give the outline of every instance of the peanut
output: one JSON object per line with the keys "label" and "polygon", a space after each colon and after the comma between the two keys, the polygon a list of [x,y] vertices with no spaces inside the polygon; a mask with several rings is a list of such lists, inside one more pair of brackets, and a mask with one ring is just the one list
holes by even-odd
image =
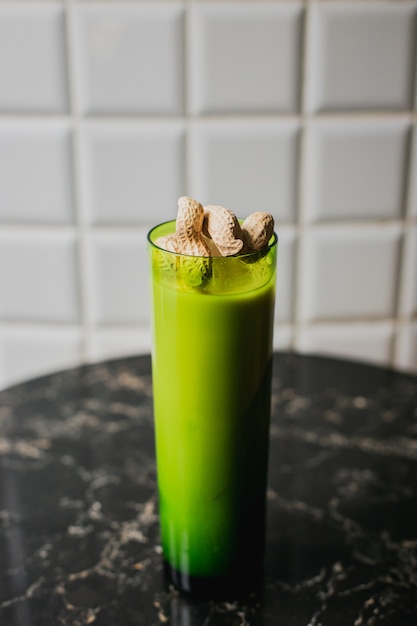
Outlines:
{"label": "peanut", "polygon": [[204,210],[201,204],[195,200],[186,196],[182,196],[178,202],[178,211],[176,225],[176,237],[179,247],[178,252],[182,254],[197,256],[210,256],[210,252],[208,247],[201,237],[202,231],[202,227],[204,216]]}
{"label": "peanut", "polygon": [[168,235],[159,237],[155,242],[155,245],[163,249],[171,252],[178,253],[179,251],[179,245],[176,234],[174,233]]}
{"label": "peanut", "polygon": [[[185,284],[193,287],[201,285],[208,279],[211,274],[211,269],[210,250],[208,246],[202,238],[202,227],[204,216],[204,210],[201,204],[195,200],[189,197],[183,196],[178,200],[178,211],[176,223],[176,239],[179,245],[178,252],[182,255],[187,255],[180,258],[181,275]],[[188,256],[198,257],[192,259]]]}
{"label": "peanut", "polygon": [[243,238],[245,245],[245,251],[251,251],[249,250],[257,251],[261,250],[267,246],[274,230],[274,220],[272,215],[266,212],[259,211],[253,213],[246,218],[241,227]]}
{"label": "peanut", "polygon": [[204,207],[203,233],[209,236],[213,241],[222,256],[229,256],[234,255],[241,251],[243,244],[242,234],[239,222],[233,212],[224,207],[220,206],[209,205]]}
{"label": "peanut", "polygon": [[[211,274],[211,261],[210,257],[229,256],[259,251],[266,248],[274,230],[274,220],[271,214],[261,211],[252,213],[241,225],[233,212],[226,208],[218,205],[211,205],[204,207],[197,201],[184,195],[178,201],[178,211],[176,223],[176,232],[159,238],[155,242],[157,246],[180,256],[176,262],[182,268],[185,282],[189,284],[196,285],[203,283]],[[198,257],[192,259],[186,257]]]}

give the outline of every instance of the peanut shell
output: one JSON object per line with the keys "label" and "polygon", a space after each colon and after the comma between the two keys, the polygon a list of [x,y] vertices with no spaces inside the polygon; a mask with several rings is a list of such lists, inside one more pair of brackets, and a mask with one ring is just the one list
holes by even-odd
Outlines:
{"label": "peanut shell", "polygon": [[175,253],[179,253],[179,245],[176,234],[173,233],[168,235],[159,237],[155,242],[155,245],[165,250]]}
{"label": "peanut shell", "polygon": [[245,249],[257,251],[266,247],[274,231],[274,220],[272,215],[266,212],[260,211],[252,213],[242,224],[242,234],[245,245]]}
{"label": "peanut shell", "polygon": [[243,246],[243,242],[241,228],[237,218],[232,211],[224,207],[216,205],[204,206],[204,211],[203,232],[211,238],[222,256],[231,256],[240,252]]}
{"label": "peanut shell", "polygon": [[208,247],[202,238],[202,227],[204,216],[204,209],[200,203],[193,199],[183,195],[178,202],[178,211],[176,223],[176,236],[179,246],[179,253],[195,256],[210,256],[210,252]]}

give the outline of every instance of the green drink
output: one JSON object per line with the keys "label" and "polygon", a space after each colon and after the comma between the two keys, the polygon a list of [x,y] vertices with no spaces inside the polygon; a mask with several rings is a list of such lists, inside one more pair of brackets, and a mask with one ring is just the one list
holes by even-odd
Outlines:
{"label": "green drink", "polygon": [[153,326],[152,366],[160,520],[163,552],[170,579],[183,591],[211,596],[239,594],[253,590],[260,578],[263,556],[270,400],[277,239],[275,234],[265,250],[240,256],[203,258],[183,255],[161,249],[154,242],[160,237],[176,231],[174,221],[157,226],[148,235],[152,276]]}

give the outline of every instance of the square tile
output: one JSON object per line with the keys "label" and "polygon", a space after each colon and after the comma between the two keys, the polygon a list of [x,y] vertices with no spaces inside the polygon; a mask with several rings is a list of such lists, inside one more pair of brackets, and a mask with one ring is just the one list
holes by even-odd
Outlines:
{"label": "square tile", "polygon": [[9,2],[0,4],[0,40],[1,44],[0,65],[0,112],[25,113],[64,113],[67,109],[67,84],[65,32],[63,7],[41,2],[32,5]]}
{"label": "square tile", "polygon": [[95,224],[151,224],[176,217],[177,207],[177,198],[184,194],[184,130],[181,123],[172,122],[142,124],[109,124],[87,125],[81,132],[81,150],[84,191],[83,200],[88,220]]}
{"label": "square tile", "polygon": [[240,217],[245,217],[255,210],[264,210],[273,213],[278,229],[281,222],[293,222],[295,218],[297,198],[297,182],[299,131],[297,124],[292,122],[248,122],[234,121],[210,121],[196,124],[192,131],[190,158],[190,194],[205,204],[221,204],[231,209]]}
{"label": "square tile", "polygon": [[29,232],[9,233],[3,231],[0,235],[0,320],[51,322],[77,322],[79,317],[78,280],[75,238],[71,234],[56,232],[48,234]]}
{"label": "square tile", "polygon": [[130,232],[116,233],[93,233],[89,238],[88,247],[89,305],[92,324],[107,324],[111,325],[124,324],[149,324],[150,320],[149,273],[146,247],[147,243],[145,231],[137,233]]}
{"label": "square tile", "polygon": [[71,223],[73,219],[73,178],[71,156],[71,137],[69,128],[64,124],[52,122],[0,122],[0,222],[39,223]]}
{"label": "square tile", "polygon": [[89,359],[93,361],[99,361],[127,356],[133,356],[141,354],[150,354],[151,350],[151,332],[150,328],[133,328],[97,329],[93,331],[90,338]]}
{"label": "square tile", "polygon": [[180,114],[183,109],[183,62],[184,14],[182,6],[156,3],[119,3],[103,4],[74,5],[76,69],[78,101],[79,108],[85,113],[108,114]]}
{"label": "square tile", "polygon": [[306,179],[307,189],[305,194],[306,214],[308,219],[317,221],[361,219],[399,219],[404,211],[408,145],[411,130],[408,122],[400,120],[362,120],[312,123],[307,132],[307,156]]}
{"label": "square tile", "polygon": [[402,315],[411,316],[417,316],[417,223],[407,229],[405,240],[405,245],[402,270],[401,300],[400,311]]}
{"label": "square tile", "polygon": [[292,348],[293,336],[293,329],[290,325],[280,324],[276,324],[274,328],[273,345],[274,350],[281,351],[285,350],[289,350]]}
{"label": "square tile", "polygon": [[405,325],[400,329],[397,344],[396,358],[395,363],[396,367],[407,371],[411,373],[417,374],[417,322],[413,322]]}
{"label": "square tile", "polygon": [[301,46],[300,37],[302,6],[299,2],[272,5],[265,2],[249,3],[206,3],[192,6],[190,36],[191,88],[191,104],[193,112],[197,114],[230,113],[263,113],[296,111],[298,107],[299,91],[298,84]]}
{"label": "square tile", "polygon": [[376,363],[386,365],[390,363],[394,332],[391,323],[373,323],[365,324],[343,324],[315,325],[301,329],[297,337],[296,350],[301,352],[328,355]]}
{"label": "square tile", "polygon": [[15,328],[4,329],[0,331],[0,388],[19,383],[33,378],[79,365],[82,359],[81,352],[81,334],[79,330],[63,328],[58,329],[38,328]]}
{"label": "square tile", "polygon": [[415,2],[356,2],[312,3],[308,56],[310,65],[307,95],[309,110],[324,111],[382,109],[405,110],[411,106],[413,80],[415,23]]}
{"label": "square tile", "polygon": [[294,231],[281,229],[278,228],[278,235],[279,239],[278,246],[277,283],[275,317],[276,322],[293,322],[294,306],[295,264],[296,242],[296,236]]}
{"label": "square tile", "polygon": [[317,228],[308,232],[302,243],[301,274],[299,300],[299,318],[306,321],[344,320],[389,318],[394,315],[397,291],[397,277],[401,236],[401,228],[394,224],[384,225],[377,224],[370,226],[337,228],[337,227]]}

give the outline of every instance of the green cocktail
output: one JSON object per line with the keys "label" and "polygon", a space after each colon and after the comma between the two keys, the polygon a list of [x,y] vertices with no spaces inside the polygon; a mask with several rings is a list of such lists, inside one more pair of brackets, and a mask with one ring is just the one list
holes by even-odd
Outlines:
{"label": "green cocktail", "polygon": [[155,245],[155,239],[175,231],[174,221],[157,226],[148,235],[152,277],[153,325],[152,366],[160,519],[163,553],[171,580],[182,590],[210,595],[242,593],[252,590],[262,571],[268,446],[277,237],[273,236],[267,249],[238,257],[193,257],[166,251]]}

